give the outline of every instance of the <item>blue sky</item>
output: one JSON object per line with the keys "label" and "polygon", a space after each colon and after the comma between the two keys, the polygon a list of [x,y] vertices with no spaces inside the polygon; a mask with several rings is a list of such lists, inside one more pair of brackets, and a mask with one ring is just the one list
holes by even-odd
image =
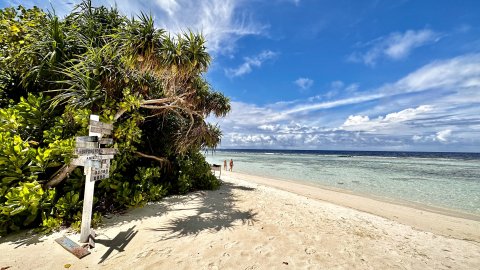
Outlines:
{"label": "blue sky", "polygon": [[[418,1],[343,0],[331,1],[282,0],[261,1],[257,0],[204,0],[200,1],[180,0],[131,1],[123,0],[97,0],[94,4],[116,5],[126,15],[150,12],[154,15],[157,25],[173,32],[189,29],[201,31],[207,36],[209,50],[215,60],[206,76],[213,88],[226,94],[232,101],[232,112],[224,119],[209,118],[209,121],[220,124],[224,134],[220,148],[244,148],[440,151],[480,151],[480,1],[467,1],[428,0]],[[71,9],[73,0],[51,1],[58,14],[64,14]],[[48,1],[7,1],[7,4],[31,6],[35,4],[43,8],[50,8]]]}

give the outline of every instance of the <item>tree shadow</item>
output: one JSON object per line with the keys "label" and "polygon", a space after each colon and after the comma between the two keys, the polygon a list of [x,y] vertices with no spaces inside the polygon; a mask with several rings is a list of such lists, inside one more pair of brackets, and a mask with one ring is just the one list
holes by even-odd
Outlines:
{"label": "tree shadow", "polygon": [[180,200],[174,196],[162,198],[160,201],[155,202],[151,202],[144,206],[126,210],[120,213],[110,214],[103,216],[102,221],[101,228],[106,228],[123,224],[129,222],[142,220],[151,217],[157,216],[161,216],[165,214],[169,211],[171,205]]}
{"label": "tree shadow", "polygon": [[129,242],[133,239],[138,232],[138,230],[134,231],[135,225],[125,231],[119,232],[115,238],[106,240],[104,239],[95,239],[95,243],[98,244],[97,243],[105,246],[109,248],[102,256],[101,259],[98,264],[100,264],[106,260],[111,254],[115,249],[119,252],[123,252],[125,247],[127,246]]}
{"label": "tree shadow", "polygon": [[44,239],[39,239],[45,236],[44,234],[39,234],[37,233],[33,234],[27,233],[27,235],[24,235],[24,232],[21,232],[17,234],[13,234],[3,239],[0,239],[0,243],[7,242],[11,241],[15,246],[14,249],[24,246],[34,245],[42,242],[46,240]]}
{"label": "tree shadow", "polygon": [[166,232],[169,234],[161,239],[164,240],[182,237],[186,236],[197,235],[201,232],[208,231],[214,232],[235,227],[237,223],[252,225],[257,221],[256,218],[257,213],[252,210],[243,211],[236,206],[237,200],[233,190],[252,191],[256,189],[250,187],[238,186],[228,182],[224,182],[219,190],[215,191],[211,191],[208,193],[218,193],[218,196],[207,196],[203,193],[196,193],[196,196],[192,198],[195,202],[195,206],[188,209],[172,209],[168,211],[194,210],[196,214],[186,215],[172,220],[163,226],[158,228],[150,228],[150,230],[157,231]]}
{"label": "tree shadow", "polygon": [[[199,191],[183,195],[174,195],[163,198],[161,201],[148,203],[148,206],[128,210],[121,214],[110,214],[109,217],[104,217],[100,230],[134,221],[140,220],[156,216],[161,216],[173,211],[190,210],[194,210],[198,213],[194,216],[186,216],[173,220],[163,227],[151,229],[152,230],[170,232],[168,239],[180,236],[195,235],[205,230],[217,231],[234,227],[236,222],[240,222],[243,224],[254,224],[257,213],[252,210],[242,211],[235,206],[237,200],[232,190],[248,191],[252,191],[256,189],[254,188],[236,185],[228,182],[222,181],[222,185],[219,190],[213,191]],[[5,243],[9,242],[15,245],[14,249],[24,246],[28,246],[43,242],[48,239],[48,234],[39,233],[32,230],[26,230],[0,237],[0,243]],[[190,209],[182,209],[174,206],[181,204],[186,205],[193,200],[200,202]],[[114,240],[104,240],[98,239],[97,242],[100,243]]]}

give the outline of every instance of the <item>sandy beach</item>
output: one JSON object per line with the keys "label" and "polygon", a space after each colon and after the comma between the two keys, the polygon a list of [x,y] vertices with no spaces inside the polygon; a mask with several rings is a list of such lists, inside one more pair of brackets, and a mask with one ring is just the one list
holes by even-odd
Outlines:
{"label": "sandy beach", "polygon": [[160,202],[131,210],[124,214],[105,218],[101,228],[96,229],[97,235],[96,245],[91,254],[79,260],[53,241],[64,234],[73,240],[78,240],[79,235],[70,233],[65,230],[43,237],[21,233],[0,239],[0,267],[12,269],[128,269],[480,269],[480,223],[475,216],[465,216],[427,209],[421,209],[346,193],[277,180],[225,172],[222,173],[223,186],[219,190],[195,192],[187,195],[170,197]]}

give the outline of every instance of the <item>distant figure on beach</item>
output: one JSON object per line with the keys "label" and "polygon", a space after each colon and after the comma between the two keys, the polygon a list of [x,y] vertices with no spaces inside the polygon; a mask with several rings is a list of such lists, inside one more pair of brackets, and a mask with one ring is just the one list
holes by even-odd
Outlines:
{"label": "distant figure on beach", "polygon": [[227,160],[224,160],[224,170],[227,170]]}
{"label": "distant figure on beach", "polygon": [[234,170],[233,169],[233,159],[231,159],[230,162],[230,171]]}

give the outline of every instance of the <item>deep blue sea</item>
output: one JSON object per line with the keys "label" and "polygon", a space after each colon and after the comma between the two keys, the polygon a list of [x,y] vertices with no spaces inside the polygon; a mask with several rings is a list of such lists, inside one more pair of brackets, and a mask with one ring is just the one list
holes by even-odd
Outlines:
{"label": "deep blue sea", "polygon": [[254,175],[286,180],[303,182],[308,184],[345,190],[351,192],[393,200],[452,210],[476,215],[480,215],[480,153],[451,153],[411,152],[357,151],[263,150],[215,150],[217,151],[205,153],[208,163],[223,164],[223,160],[234,159],[234,171]]}

